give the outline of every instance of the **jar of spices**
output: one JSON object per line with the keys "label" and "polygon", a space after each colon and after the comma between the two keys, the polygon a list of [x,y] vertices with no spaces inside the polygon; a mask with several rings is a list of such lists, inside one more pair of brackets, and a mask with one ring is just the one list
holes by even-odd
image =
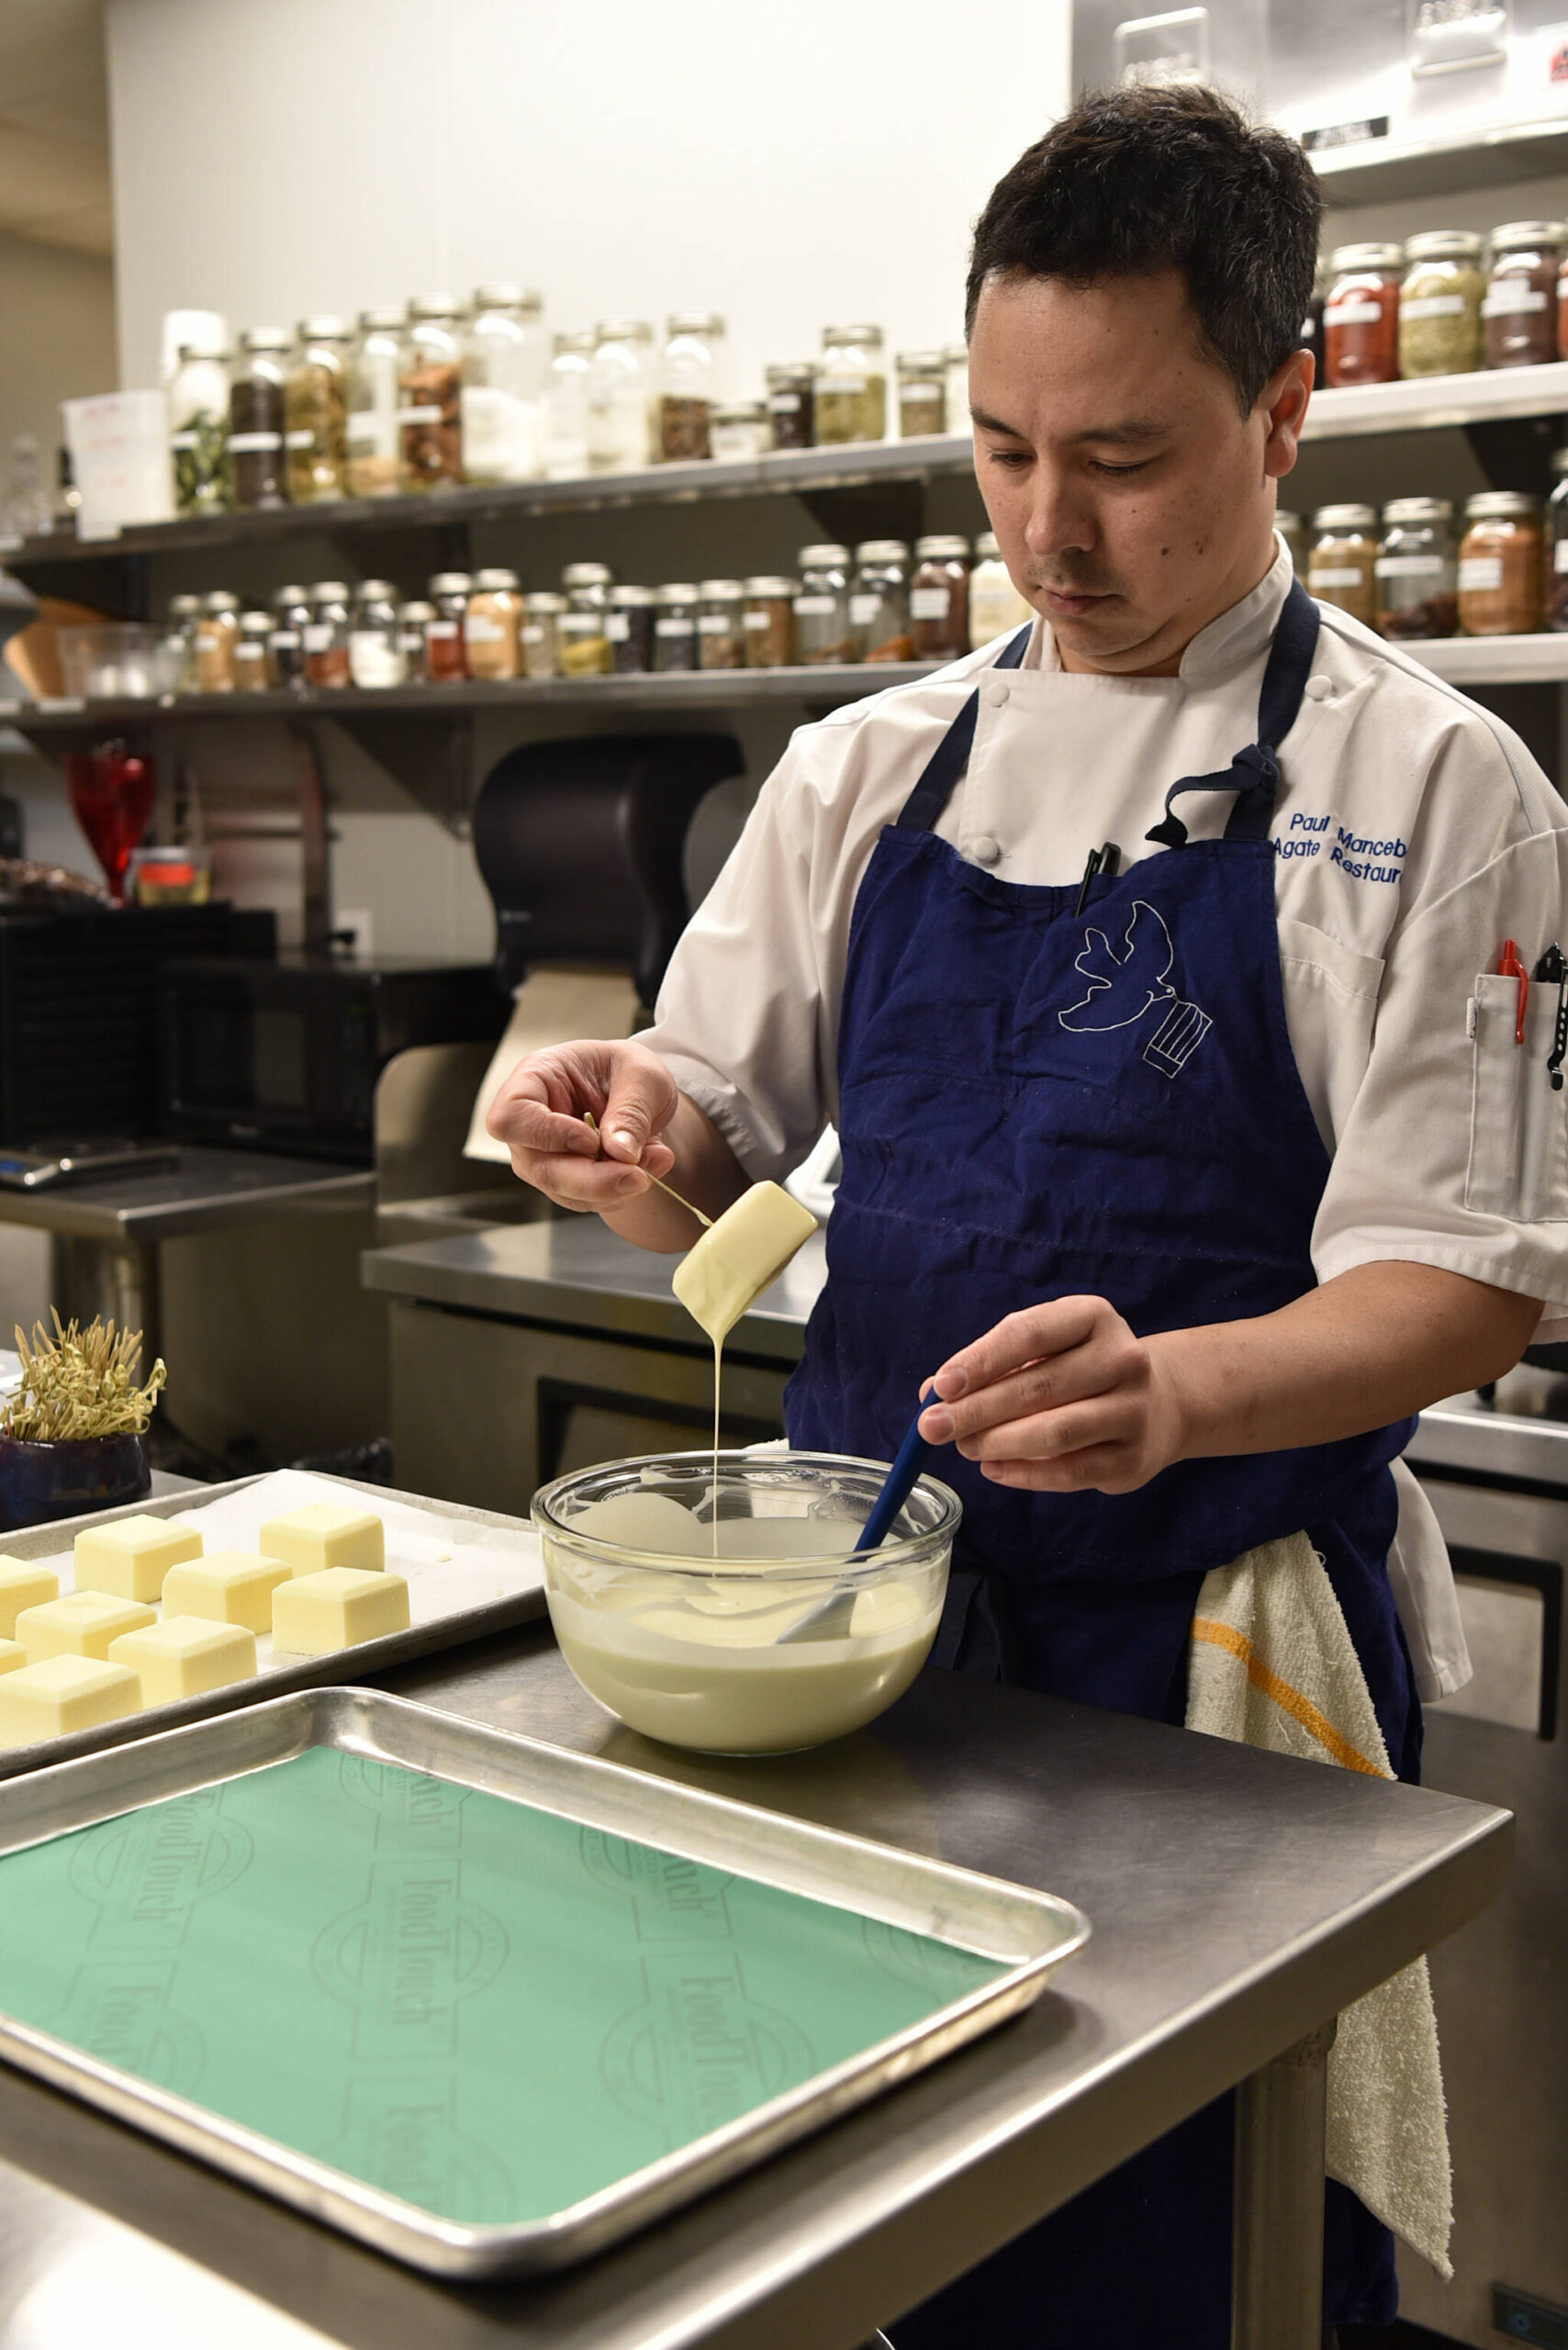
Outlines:
{"label": "jar of spices", "polygon": [[1481,266],[1483,241],[1479,235],[1462,231],[1433,231],[1411,237],[1406,247],[1406,268],[1400,293],[1398,352],[1401,376],[1410,378],[1474,371],[1482,365],[1483,329],[1481,308],[1486,282]]}
{"label": "jar of spices", "polygon": [[700,583],[699,611],[699,666],[704,670],[736,670],[745,667],[745,634],[743,611],[745,590],[741,580],[715,578]]}
{"label": "jar of spices", "polygon": [[969,542],[958,535],[931,534],[916,540],[914,553],[917,566],[911,580],[909,596],[910,631],[913,657],[948,662],[969,649]]}
{"label": "jar of spices", "polygon": [[669,583],[655,590],[654,670],[661,672],[695,670],[699,666],[697,629],[699,592],[694,583]]}
{"label": "jar of spices", "polygon": [[1377,512],[1371,505],[1342,503],[1318,508],[1313,518],[1315,541],[1309,555],[1306,582],[1308,591],[1315,599],[1347,611],[1369,627],[1376,625],[1377,597],[1375,577]]}
{"label": "jar of spices", "polygon": [[1400,244],[1377,242],[1343,246],[1330,255],[1331,283],[1324,311],[1325,370],[1327,386],[1338,387],[1397,380],[1398,374],[1398,315],[1404,249]]}
{"label": "jar of spices", "polygon": [[405,684],[422,685],[429,683],[427,659],[427,628],[435,616],[434,606],[425,599],[414,599],[402,604],[398,613],[399,647],[403,657]]}
{"label": "jar of spices", "polygon": [[1383,539],[1375,562],[1377,626],[1385,638],[1423,640],[1450,637],[1457,631],[1457,579],[1450,500],[1414,497],[1388,502],[1383,509]]}
{"label": "jar of spices", "polygon": [[793,603],[799,588],[796,582],[781,576],[757,575],[745,580],[743,613],[746,666],[752,668],[790,666],[793,660]]}
{"label": "jar of spices", "polygon": [[230,476],[228,449],[230,352],[215,335],[182,344],[168,396],[174,508],[182,515],[220,513],[230,503]]}
{"label": "jar of spices", "polygon": [[814,442],[814,388],[818,371],[811,362],[771,364],[764,371],[772,449],[778,450],[810,448]]}
{"label": "jar of spices", "polygon": [[588,378],[588,454],[590,473],[603,474],[644,468],[654,461],[658,395],[652,328],[643,321],[610,320],[599,326]]}
{"label": "jar of spices", "polygon": [[179,694],[196,690],[196,635],[201,608],[201,598],[189,593],[174,595],[169,603],[164,642],[169,690]]}
{"label": "jar of spices", "polygon": [[671,315],[661,357],[657,456],[662,463],[701,461],[711,457],[710,423],[712,409],[722,399],[724,320],[716,314],[695,312]]}
{"label": "jar of spices", "polygon": [[268,681],[273,688],[299,687],[305,680],[305,632],[311,619],[310,602],[304,586],[289,585],[277,590],[273,599],[273,622],[268,640]]}
{"label": "jar of spices", "polygon": [[468,677],[465,632],[468,599],[474,582],[466,572],[454,571],[434,574],[427,585],[434,617],[426,623],[426,680],[434,686],[463,682]]}
{"label": "jar of spices", "polygon": [[1491,233],[1491,267],[1482,306],[1485,366],[1498,368],[1547,363],[1557,357],[1556,288],[1565,229],[1562,222],[1525,221],[1501,225]]}
{"label": "jar of spices", "polygon": [[380,690],[400,687],[407,682],[407,661],[396,586],[391,581],[370,579],[359,584],[348,643],[349,664],[353,685],[363,689]]}
{"label": "jar of spices", "polygon": [[800,553],[801,584],[793,602],[795,657],[799,664],[810,666],[852,662],[857,658],[849,616],[849,555],[847,548],[831,542],[804,546]]}
{"label": "jar of spices", "polygon": [[588,472],[588,383],[596,338],[590,333],[556,333],[544,394],[543,434],[543,469],[546,480],[577,479]]}
{"label": "jar of spices", "polygon": [[616,674],[639,674],[650,671],[654,665],[654,591],[643,586],[626,585],[611,588],[606,628],[611,649],[613,669]]}
{"label": "jar of spices", "polygon": [[945,386],[946,429],[949,434],[967,434],[972,430],[969,402],[969,355],[966,343],[946,346],[943,352]]}
{"label": "jar of spices", "polygon": [[229,448],[232,502],[237,510],[277,509],[287,500],[285,447],[285,381],[291,338],[280,329],[263,328],[252,330],[241,337],[241,359],[230,383]]}
{"label": "jar of spices", "polygon": [[1536,633],[1545,619],[1545,571],[1542,505],[1538,497],[1516,492],[1487,492],[1468,498],[1465,509],[1466,529],[1460,549],[1458,571],[1458,613],[1461,632],[1471,636]]}
{"label": "jar of spices", "polygon": [[1291,558],[1294,570],[1298,577],[1304,576],[1306,568],[1306,536],[1302,516],[1291,509],[1276,509],[1274,528],[1284,543]]}
{"label": "jar of spices", "polygon": [[470,677],[487,680],[512,679],[521,673],[521,632],[522,607],[518,576],[512,569],[498,566],[482,568],[476,574],[465,613],[465,634],[467,670]]}
{"label": "jar of spices", "polygon": [[899,411],[899,437],[902,440],[943,434],[946,431],[946,373],[943,352],[939,350],[899,353],[896,361]]}
{"label": "jar of spices", "polygon": [[817,445],[826,446],[882,440],[886,431],[886,377],[882,354],[883,336],[879,327],[858,325],[823,329],[823,352],[816,380],[814,419]]}
{"label": "jar of spices", "polygon": [[341,498],[346,490],[346,381],[349,342],[348,328],[341,317],[320,316],[301,322],[298,345],[285,386],[286,464],[288,494],[293,502],[301,504]]}
{"label": "jar of spices", "polygon": [[267,643],[272,624],[270,613],[252,610],[241,614],[234,651],[234,683],[236,691],[248,692],[264,691],[267,687]]}
{"label": "jar of spices", "polygon": [[610,568],[601,563],[583,562],[567,565],[562,573],[566,604],[556,621],[561,673],[567,677],[610,674],[613,667],[612,648],[608,632],[609,599],[613,578]]}
{"label": "jar of spices", "polygon": [[717,461],[757,460],[767,453],[772,442],[767,408],[760,401],[716,406],[711,412],[710,427],[711,455]]}
{"label": "jar of spices", "polygon": [[975,548],[976,562],[969,578],[970,648],[979,649],[1003,634],[1035,620],[1035,611],[1014,585],[1001,554],[995,533],[986,532],[976,538]]}
{"label": "jar of spices", "polygon": [[857,658],[869,662],[907,661],[913,656],[909,599],[909,546],[890,539],[862,542],[856,550],[857,567],[850,596],[850,621]]}
{"label": "jar of spices", "polygon": [[524,599],[525,616],[521,632],[523,672],[530,678],[554,678],[562,675],[559,632],[560,619],[566,610],[566,598],[552,591],[532,591]]}
{"label": "jar of spices", "polygon": [[310,591],[310,618],[304,631],[306,681],[317,689],[334,690],[349,688],[353,682],[349,656],[350,616],[349,603],[350,590],[344,582],[330,581],[317,583]]}
{"label": "jar of spices", "polygon": [[418,296],[409,305],[407,330],[401,351],[398,421],[401,487],[408,491],[425,492],[454,487],[463,481],[461,422],[462,352],[456,303],[445,293]]}
{"label": "jar of spices", "polygon": [[203,693],[229,693],[235,689],[236,651],[239,631],[239,599],[228,591],[213,591],[203,598],[196,634],[196,689]]}
{"label": "jar of spices", "polygon": [[493,282],[476,288],[473,313],[462,338],[461,424],[464,478],[470,484],[494,485],[536,478],[541,469],[543,392],[549,357],[542,327],[542,297],[510,282]]}
{"label": "jar of spices", "polygon": [[358,330],[348,362],[345,379],[346,485],[351,495],[364,498],[395,495],[401,486],[400,423],[404,314],[398,308],[367,308],[359,314]]}

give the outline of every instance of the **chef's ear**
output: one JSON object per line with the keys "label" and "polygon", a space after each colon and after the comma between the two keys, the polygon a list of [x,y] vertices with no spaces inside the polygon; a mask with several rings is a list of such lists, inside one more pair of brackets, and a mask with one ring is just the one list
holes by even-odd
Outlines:
{"label": "chef's ear", "polygon": [[1265,476],[1278,479],[1292,471],[1296,461],[1301,433],[1315,381],[1316,361],[1313,352],[1298,348],[1273,372],[1260,393],[1255,411],[1265,426],[1263,464]]}

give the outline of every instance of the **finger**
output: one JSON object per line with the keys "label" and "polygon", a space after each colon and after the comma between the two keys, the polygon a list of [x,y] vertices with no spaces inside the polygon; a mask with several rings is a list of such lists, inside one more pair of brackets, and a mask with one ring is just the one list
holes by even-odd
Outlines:
{"label": "finger", "polygon": [[1010,1421],[963,1438],[957,1447],[963,1458],[982,1462],[1005,1459],[1057,1460],[1096,1444],[1126,1442],[1142,1427],[1142,1416],[1135,1401],[1119,1394],[1099,1396],[1053,1411]]}
{"label": "finger", "polygon": [[940,1398],[947,1403],[1002,1377],[1030,1362],[1081,1344],[1103,1316],[1113,1311],[1103,1298],[1072,1297],[1022,1310],[1008,1316],[974,1343],[951,1357],[937,1372],[934,1382]]}
{"label": "finger", "polygon": [[1126,1494],[1147,1481],[1133,1466],[1126,1447],[1111,1444],[1095,1446],[1047,1461],[1019,1459],[988,1461],[980,1465],[985,1481],[1012,1490],[1045,1493],[1071,1493],[1094,1490],[1114,1494]]}
{"label": "finger", "polygon": [[605,1212],[626,1206],[650,1188],[646,1173],[607,1159],[590,1162],[561,1154],[545,1155],[514,1150],[511,1155],[514,1172],[559,1205],[577,1211]]}
{"label": "finger", "polygon": [[1026,1364],[1020,1370],[952,1403],[933,1406],[921,1416],[921,1434],[930,1442],[959,1441],[981,1432],[1109,1392],[1130,1376],[1142,1356],[1129,1332],[1119,1344],[1117,1334],[1097,1330],[1084,1344]]}
{"label": "finger", "polygon": [[510,1148],[548,1156],[566,1155],[591,1159],[599,1157],[599,1144],[579,1115],[574,1114],[569,1091],[554,1071],[548,1072],[524,1062],[503,1083],[490,1104],[486,1122],[487,1131]]}
{"label": "finger", "polygon": [[649,1056],[646,1063],[617,1063],[612,1072],[610,1089],[599,1124],[606,1155],[633,1166],[641,1163],[649,1144],[669,1122],[678,1100],[672,1080]]}

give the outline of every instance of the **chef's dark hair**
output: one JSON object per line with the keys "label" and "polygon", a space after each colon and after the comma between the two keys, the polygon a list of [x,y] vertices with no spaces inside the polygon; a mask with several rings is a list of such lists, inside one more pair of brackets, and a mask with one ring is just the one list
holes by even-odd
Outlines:
{"label": "chef's dark hair", "polygon": [[1022,156],[996,185],[975,229],[967,291],[966,331],[971,331],[980,291],[991,277],[1054,276],[1079,285],[1175,267],[1185,274],[1203,338],[1231,378],[1245,416],[1271,376],[1297,346],[1313,292],[1323,200],[1312,167],[1298,142],[1274,129],[1254,127],[1230,100],[1204,84],[1142,85],[1086,95]]}

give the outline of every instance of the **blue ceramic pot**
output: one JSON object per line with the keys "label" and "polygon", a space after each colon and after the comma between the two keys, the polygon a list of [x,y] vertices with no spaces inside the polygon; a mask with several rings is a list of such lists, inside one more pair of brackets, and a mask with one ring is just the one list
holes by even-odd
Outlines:
{"label": "blue ceramic pot", "polygon": [[125,1505],[145,1496],[151,1490],[151,1474],[140,1439],[133,1434],[55,1442],[25,1441],[0,1433],[0,1534]]}

